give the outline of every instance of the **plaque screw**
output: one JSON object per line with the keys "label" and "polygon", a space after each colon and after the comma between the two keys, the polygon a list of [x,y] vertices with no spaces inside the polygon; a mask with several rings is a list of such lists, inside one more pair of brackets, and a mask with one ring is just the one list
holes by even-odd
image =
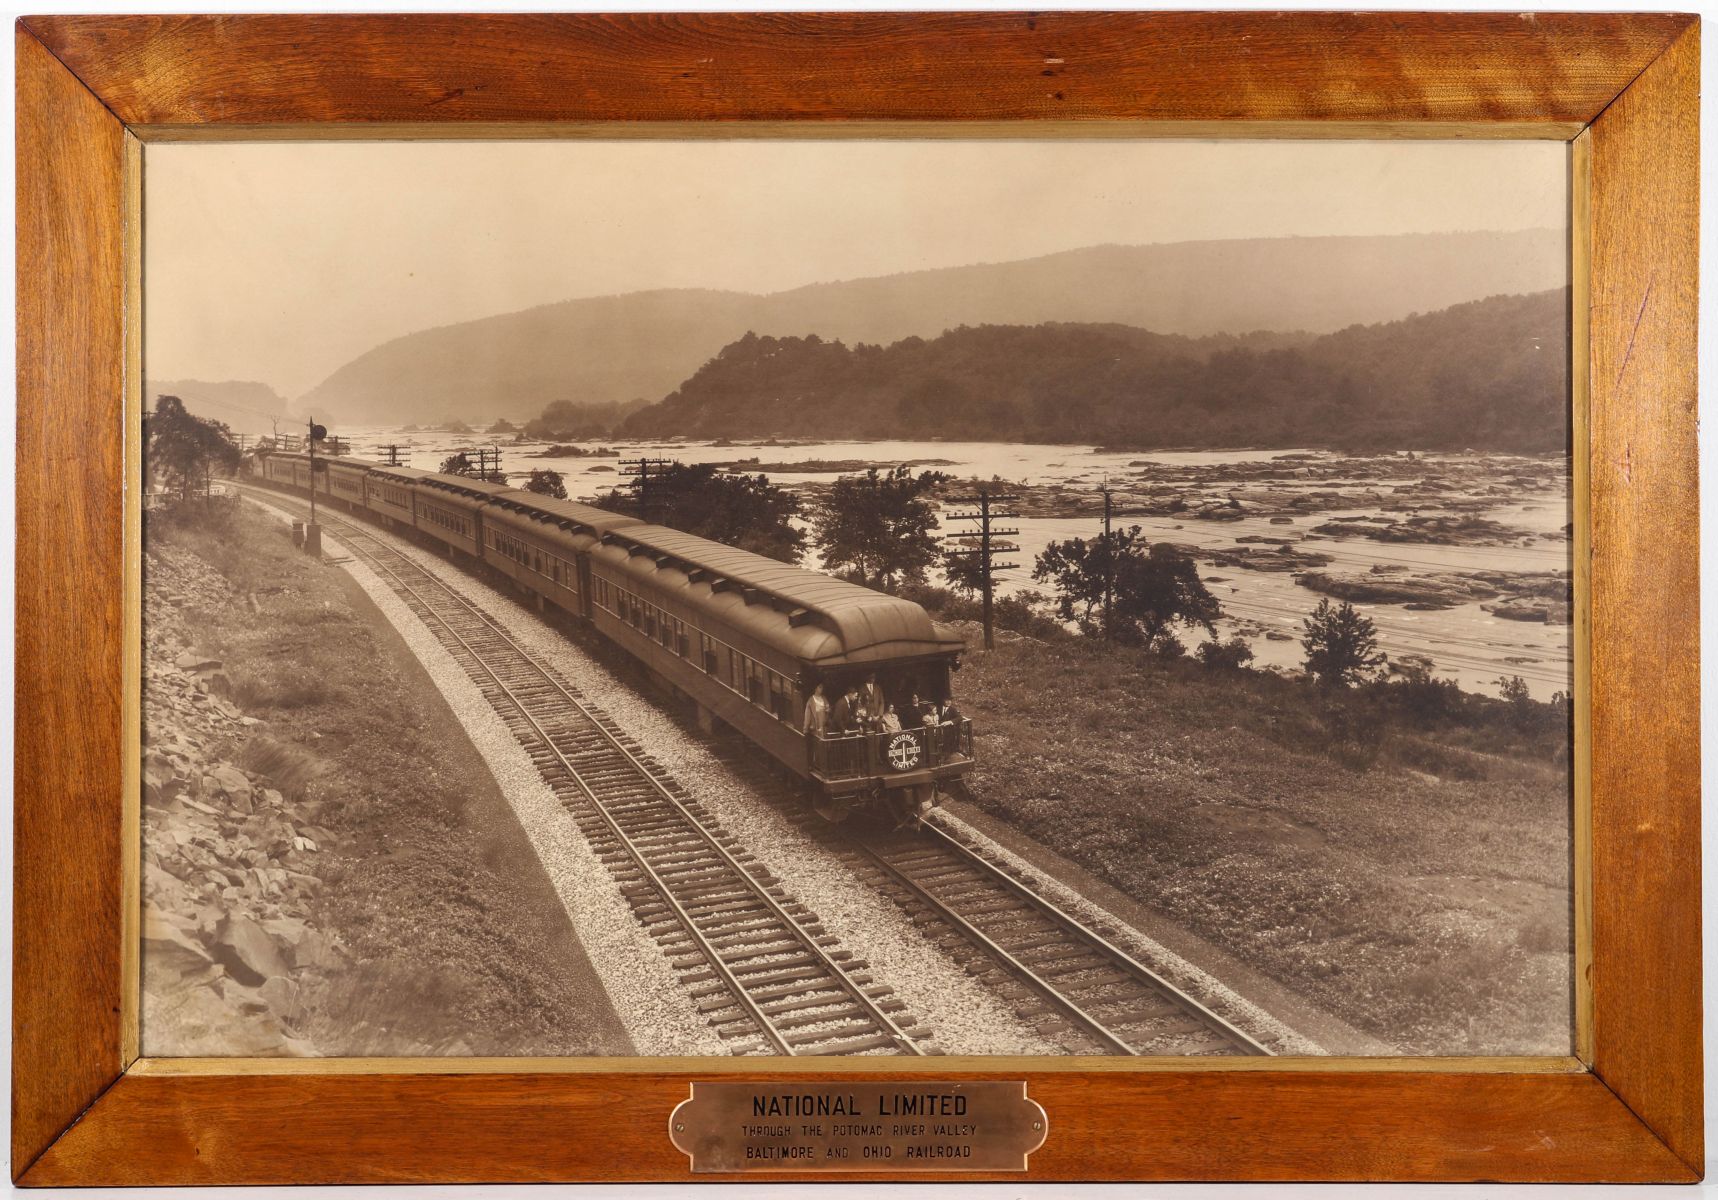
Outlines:
{"label": "plaque screw", "polygon": [[1034,1121],[1031,1128],[1035,1131],[1041,1131],[1043,1127],[1042,1121]]}
{"label": "plaque screw", "polygon": [[683,1123],[675,1123],[675,1132],[684,1132],[685,1127]]}

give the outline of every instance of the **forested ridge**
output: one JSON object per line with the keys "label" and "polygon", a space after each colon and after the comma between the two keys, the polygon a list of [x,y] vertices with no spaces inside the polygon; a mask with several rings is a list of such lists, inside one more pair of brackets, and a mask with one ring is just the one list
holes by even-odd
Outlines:
{"label": "forested ridge", "polygon": [[1355,326],[1322,336],[1270,333],[1193,338],[1110,324],[986,325],[954,328],[933,339],[910,337],[885,346],[801,337],[746,336],[726,346],[663,401],[632,414],[621,428],[627,435],[709,437],[892,437],[1087,442],[1123,447],[1278,446],[1407,447],[1550,451],[1563,448],[1567,434],[1567,291],[1559,289],[1529,295],[1497,296],[1383,324]]}

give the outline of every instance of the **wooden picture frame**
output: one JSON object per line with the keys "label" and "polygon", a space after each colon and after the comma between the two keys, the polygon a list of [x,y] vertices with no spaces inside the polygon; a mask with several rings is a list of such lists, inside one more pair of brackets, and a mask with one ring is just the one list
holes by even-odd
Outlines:
{"label": "wooden picture frame", "polygon": [[[864,1073],[872,1079],[1025,1078],[1052,1123],[1029,1180],[1696,1180],[1702,1173],[1696,446],[1698,19],[1688,15],[1123,13],[892,15],[29,17],[16,25],[18,170],[17,732],[13,1173],[22,1185],[226,1184],[688,1179],[686,1159],[666,1137],[666,1118],[694,1080]],[[1572,143],[1577,733],[1577,1036],[1574,1056],[1542,1059],[1064,1060],[947,1059],[909,1070],[898,1061],[704,1060],[154,1060],[138,1057],[138,496],[140,151],[141,143],[169,139],[777,134],[787,129],[829,136],[1055,134],[1561,138]]]}

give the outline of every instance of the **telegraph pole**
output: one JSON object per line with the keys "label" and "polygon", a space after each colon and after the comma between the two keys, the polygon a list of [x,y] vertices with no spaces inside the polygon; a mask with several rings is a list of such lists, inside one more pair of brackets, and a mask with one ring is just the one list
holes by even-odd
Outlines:
{"label": "telegraph pole", "polygon": [[501,452],[498,446],[492,446],[475,448],[479,458],[478,470],[479,478],[487,481],[504,482],[500,469]]}
{"label": "telegraph pole", "polygon": [[1016,563],[995,561],[998,555],[1018,552],[1018,543],[1003,540],[1018,535],[1019,529],[998,529],[992,523],[1000,519],[1018,519],[1018,512],[1001,510],[992,506],[1012,503],[1013,497],[993,494],[981,487],[976,496],[957,498],[952,503],[976,505],[977,512],[950,514],[950,520],[975,522],[975,528],[944,536],[967,548],[947,551],[950,557],[975,558],[978,564],[985,650],[994,650],[994,593],[996,572],[1016,568]]}
{"label": "telegraph pole", "polygon": [[1105,581],[1103,601],[1103,635],[1106,640],[1111,639],[1115,566],[1115,549],[1112,539],[1112,493],[1106,480],[1101,489],[1103,498],[1103,534]]}
{"label": "telegraph pole", "polygon": [[378,448],[387,455],[386,465],[395,467],[406,465],[401,458],[401,452],[410,448],[397,444],[390,444]]}
{"label": "telegraph pole", "polygon": [[622,474],[631,481],[640,517],[648,521],[650,517],[650,488],[651,468],[656,468],[656,474],[660,475],[665,467],[678,464],[673,460],[641,457],[635,460],[622,460],[620,465],[623,469]]}

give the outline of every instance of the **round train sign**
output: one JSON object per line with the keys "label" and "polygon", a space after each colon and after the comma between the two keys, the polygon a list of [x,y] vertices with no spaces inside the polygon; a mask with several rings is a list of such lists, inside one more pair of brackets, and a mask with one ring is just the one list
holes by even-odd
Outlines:
{"label": "round train sign", "polygon": [[903,732],[896,734],[889,742],[886,749],[886,757],[892,768],[898,771],[910,770],[918,765],[923,754],[923,749],[917,738],[911,733]]}

